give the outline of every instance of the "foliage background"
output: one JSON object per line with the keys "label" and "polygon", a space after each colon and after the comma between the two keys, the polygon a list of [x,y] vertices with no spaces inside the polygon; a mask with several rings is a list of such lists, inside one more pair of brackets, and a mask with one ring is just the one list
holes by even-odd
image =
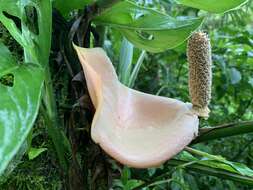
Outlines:
{"label": "foliage background", "polygon": [[[215,126],[227,123],[253,120],[253,48],[253,6],[251,2],[241,9],[221,15],[210,15],[202,28],[210,35],[213,52],[213,74],[212,101],[210,105],[212,111],[210,119],[201,121],[201,126]],[[253,189],[246,185],[188,170],[180,169],[172,170],[171,165],[167,163],[159,168],[152,168],[144,170],[129,169],[121,166],[107,156],[93,144],[89,138],[89,127],[87,121],[85,127],[80,129],[83,133],[82,138],[82,145],[77,154],[77,161],[86,172],[84,176],[85,183],[89,189],[119,189],[132,189],[140,180],[147,181],[162,172],[170,172],[166,177],[159,180],[160,184],[155,184],[144,189],[171,189],[175,190],[180,189]],[[17,157],[12,163],[14,171],[1,180],[0,190],[22,190],[31,189],[35,190],[52,189],[62,189],[72,183],[68,181],[63,181],[62,172],[58,165],[54,147],[46,132],[43,121],[39,115],[35,126],[32,143],[34,147],[43,147],[48,149],[33,160],[29,160],[27,154],[21,159]],[[177,48],[158,54],[147,53],[145,59],[133,88],[149,93],[180,99],[184,101],[189,101],[188,88],[188,67],[186,57],[186,43]],[[192,146],[211,154],[221,155],[232,161],[244,163],[253,169],[253,134],[246,134],[197,144]],[[57,53],[57,33],[52,40],[51,66],[55,91],[60,117],[64,119],[74,103],[70,98],[65,95],[69,93],[69,79],[66,65],[62,64],[61,57]],[[200,15],[204,13],[195,9],[176,6],[171,0],[138,1],[140,4],[164,11],[173,16],[182,15]],[[103,44],[114,63],[116,68],[119,61],[119,56],[122,37],[118,32],[112,29],[107,29],[105,39]],[[0,26],[0,38],[14,51],[16,56],[21,59],[19,48],[3,27]],[[134,64],[141,50],[134,48]],[[84,115],[88,121],[92,118],[88,110]],[[59,26],[54,21],[54,32]],[[55,14],[53,18],[57,20]],[[73,177],[78,175],[73,173]]]}

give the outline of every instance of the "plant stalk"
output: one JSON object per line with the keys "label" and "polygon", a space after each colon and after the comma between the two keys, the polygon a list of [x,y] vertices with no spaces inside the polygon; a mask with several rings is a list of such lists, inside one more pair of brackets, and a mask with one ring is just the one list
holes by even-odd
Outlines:
{"label": "plant stalk", "polygon": [[200,133],[198,137],[194,140],[193,140],[191,144],[194,144],[211,140],[228,137],[236,135],[244,134],[253,132],[253,121],[243,121],[245,122],[241,122],[228,124],[220,125],[222,126],[204,128],[200,129]]}
{"label": "plant stalk", "polygon": [[[214,176],[239,182],[249,185],[253,186],[253,181],[252,177],[243,176],[235,173],[232,173],[221,170],[222,169],[211,168],[207,166],[196,164],[193,164],[185,166],[185,169],[191,171],[204,173],[205,174]],[[167,163],[172,166],[177,166],[182,165],[187,163],[187,161],[178,160],[174,159],[172,159]]]}
{"label": "plant stalk", "polygon": [[68,169],[68,165],[69,165],[67,160],[66,157],[68,154],[70,149],[68,148],[70,147],[66,140],[67,139],[64,135],[64,134],[61,130],[59,124],[59,120],[57,116],[57,112],[56,103],[53,91],[53,87],[51,77],[50,71],[49,67],[46,68],[45,87],[45,91],[43,99],[43,103],[41,106],[42,113],[44,117],[44,119],[48,132],[49,135],[52,140],[55,147],[60,164],[65,173],[67,173]]}

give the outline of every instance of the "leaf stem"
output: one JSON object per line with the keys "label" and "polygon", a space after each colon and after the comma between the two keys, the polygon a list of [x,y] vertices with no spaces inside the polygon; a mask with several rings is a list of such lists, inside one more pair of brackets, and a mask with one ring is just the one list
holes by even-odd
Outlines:
{"label": "leaf stem", "polygon": [[68,142],[67,145],[65,139],[67,139],[64,135],[59,126],[59,122],[57,115],[57,111],[53,89],[49,67],[46,68],[45,87],[45,91],[43,99],[43,104],[41,105],[41,109],[44,119],[48,132],[48,133],[54,144],[60,164],[63,170],[66,172],[68,171],[68,161],[66,156],[68,156],[70,152],[70,146]]}
{"label": "leaf stem", "polygon": [[138,75],[140,69],[145,57],[147,54],[145,50],[142,50],[142,51],[138,59],[136,64],[135,65],[130,77],[129,81],[128,82],[128,87],[132,88],[133,87]]}
{"label": "leaf stem", "polygon": [[200,133],[198,137],[193,141],[192,140],[192,144],[194,144],[211,140],[228,137],[241,134],[249,133],[253,132],[253,121],[245,121],[241,122],[226,124],[214,127],[209,127],[200,129]]}
{"label": "leaf stem", "polygon": [[[214,176],[239,182],[250,185],[253,185],[253,181],[252,177],[249,177],[241,175],[234,173],[229,172],[219,169],[215,168],[211,168],[207,166],[197,164],[186,165],[185,168],[187,170],[196,172],[200,172],[205,174]],[[176,166],[181,165],[187,163],[187,161],[178,160],[174,159],[172,159],[167,163],[172,166]]]}

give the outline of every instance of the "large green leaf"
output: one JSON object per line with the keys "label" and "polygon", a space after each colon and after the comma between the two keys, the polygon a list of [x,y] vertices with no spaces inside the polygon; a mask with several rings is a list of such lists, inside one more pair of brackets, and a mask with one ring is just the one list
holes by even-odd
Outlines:
{"label": "large green leaf", "polygon": [[[24,142],[33,125],[37,115],[40,103],[42,89],[44,81],[45,69],[47,65],[50,50],[51,38],[51,0],[6,0],[0,0],[0,22],[5,26],[12,36],[24,49],[24,63],[18,63],[18,61],[13,58],[7,47],[0,43],[0,105],[0,174],[2,173]],[[6,76],[13,76],[13,86],[8,86],[8,82],[5,81]],[[22,30],[14,23],[19,20],[21,24]],[[15,16],[15,21],[8,15]],[[37,28],[36,32],[33,27]]]}
{"label": "large green leaf", "polygon": [[[7,0],[7,4],[4,0],[0,0],[0,21],[8,30],[12,36],[24,49],[24,51],[26,62],[32,62],[37,63],[45,66],[48,62],[48,58],[50,50],[51,42],[51,0],[38,1],[40,0]],[[29,28],[28,23],[30,15],[26,15],[25,8],[34,8],[36,12],[37,16],[38,30],[38,34],[35,33]],[[22,27],[22,31],[18,28],[13,20],[7,17],[2,13],[5,12],[13,16],[17,16],[16,20],[20,20]]]}
{"label": "large green leaf", "polygon": [[118,67],[119,79],[123,84],[127,84],[130,77],[132,66],[133,56],[134,48],[132,44],[127,40],[124,38],[123,38],[121,47],[120,52],[119,64]]}
{"label": "large green leaf", "polygon": [[13,13],[11,14],[18,17],[21,17],[21,10],[20,10],[18,5],[19,3],[19,1],[17,0],[0,0],[0,5],[1,5],[0,9],[3,11],[9,12]]}
{"label": "large green leaf", "polygon": [[246,176],[232,172],[222,169],[210,167],[211,166],[201,164],[197,162],[191,162],[191,164],[187,163],[189,162],[187,161],[180,160],[172,159],[167,163],[170,165],[178,167],[179,165],[184,167],[185,169],[190,171],[191,172],[196,172],[199,174],[205,174],[218,177],[220,178],[227,179],[239,182],[253,186],[253,178],[248,176]]}
{"label": "large green leaf", "polygon": [[123,1],[114,5],[112,8],[108,9],[95,18],[96,23],[106,25],[113,27],[117,29],[131,42],[137,47],[144,49],[151,52],[160,52],[177,46],[184,42],[191,34],[194,31],[202,24],[203,18],[187,18],[189,17],[174,18],[170,16],[154,10],[149,8],[141,7],[131,2],[127,1]]}
{"label": "large green leaf", "polygon": [[[208,153],[197,150],[196,149],[186,148],[186,150],[190,152],[190,153],[183,151],[178,155],[177,155],[176,159],[169,160],[169,164],[175,165],[177,167],[181,168],[190,169],[190,171],[196,171],[196,172],[215,176],[226,179],[228,179],[251,185],[253,185],[253,170],[252,170],[245,165],[243,164],[229,161],[222,157],[209,154]],[[201,159],[194,157],[191,153],[195,154],[202,157]]]}
{"label": "large green leaf", "polygon": [[0,42],[0,78],[2,78],[8,74],[12,74],[14,77],[13,86],[11,87],[4,84],[0,83],[0,105],[1,103],[0,112],[0,174],[5,169],[9,162],[14,156],[24,141],[30,130],[36,118],[40,101],[41,91],[43,84],[43,70],[37,65],[29,64],[25,63],[23,64],[19,64],[12,58],[11,54],[7,48]]}
{"label": "large green leaf", "polygon": [[191,7],[200,9],[208,11],[214,13],[223,13],[239,7],[243,4],[249,1],[247,0],[177,0],[178,3]]}
{"label": "large green leaf", "polygon": [[62,15],[66,17],[70,12],[71,11],[77,9],[84,9],[85,5],[86,5],[90,4],[94,2],[94,0],[66,0],[68,1],[64,0],[56,0],[53,2],[53,6],[60,11]]}
{"label": "large green leaf", "polygon": [[[190,148],[187,148],[185,149],[191,153],[184,152],[183,151],[179,158],[185,161],[191,161],[190,164],[198,164],[207,166],[213,168],[215,168],[227,171],[228,172],[236,173],[240,175],[251,177],[253,177],[253,170],[247,167],[246,165],[239,163],[226,160],[224,157],[220,156],[212,155],[202,151]],[[195,154],[203,157],[200,160],[192,156],[190,153]]]}

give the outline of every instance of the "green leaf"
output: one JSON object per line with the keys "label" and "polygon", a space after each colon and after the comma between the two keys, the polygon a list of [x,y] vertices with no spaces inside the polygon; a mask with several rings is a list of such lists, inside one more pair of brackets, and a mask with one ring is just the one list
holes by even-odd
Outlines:
{"label": "green leaf", "polygon": [[[12,36],[24,49],[24,54],[26,62],[30,62],[43,65],[47,65],[51,44],[51,1],[49,0],[40,1],[34,0],[8,0],[7,2],[0,0],[0,21],[8,30]],[[38,30],[38,34],[35,34],[30,28],[28,22],[31,16],[32,15],[26,15],[26,8],[33,8],[37,15]],[[12,16],[16,16],[20,21],[22,25],[22,31],[17,27],[13,20],[7,17],[2,13],[5,12]],[[30,24],[35,24],[34,22]]]}
{"label": "green leaf", "polygon": [[32,160],[39,156],[39,155],[47,150],[47,148],[32,148],[34,147],[30,148],[28,154],[29,160]]}
{"label": "green leaf", "polygon": [[22,64],[18,64],[11,55],[8,49],[0,42],[0,78],[7,74],[12,74],[14,78],[13,86],[11,87],[4,84],[0,82],[0,100],[1,104],[0,113],[0,173],[2,173],[21,146],[25,140],[36,118],[39,106],[41,94],[41,90],[43,85],[43,70],[37,65],[24,63]]}
{"label": "green leaf", "polygon": [[143,183],[143,182],[139,180],[132,179],[126,182],[128,183],[123,187],[123,190],[131,190],[135,188],[136,187],[137,187]]}
{"label": "green leaf", "polygon": [[[51,41],[51,0],[45,0],[41,1],[35,0],[0,0],[0,22],[5,26],[12,36],[24,49],[24,63],[18,63],[18,61],[13,58],[7,47],[0,41],[0,100],[1,105],[0,110],[0,176],[26,139],[34,123],[38,113],[44,81],[45,69],[48,63]],[[16,17],[15,20],[20,20],[22,29],[20,30],[13,20],[5,15],[4,12]],[[33,27],[38,28],[38,33],[35,32]],[[38,15],[33,17],[30,13]]]}
{"label": "green leaf", "polygon": [[[3,13],[5,12],[10,13],[10,12],[6,10],[9,9],[11,11],[13,11],[17,9],[17,7],[12,4],[5,4],[5,3],[0,1],[0,21],[7,29],[13,37],[21,46],[25,47],[29,47],[27,40],[23,38],[21,32],[17,27],[15,23],[12,19],[7,18]],[[20,19],[21,17],[21,12],[19,15],[19,13],[15,15],[15,13],[11,14],[14,16],[17,16],[17,19]]]}
{"label": "green leaf", "polygon": [[68,1],[64,0],[54,0],[53,5],[55,8],[59,10],[64,17],[67,17],[70,12],[76,9],[84,9],[85,6],[94,2],[94,0],[66,0]]}
{"label": "green leaf", "polygon": [[240,7],[242,5],[249,1],[247,0],[176,0],[177,2],[186,6],[187,6],[203,10],[208,11],[214,13],[223,13]]}
{"label": "green leaf", "polygon": [[253,78],[250,78],[248,82],[253,88]]}
{"label": "green leaf", "polygon": [[230,71],[231,84],[235,84],[239,83],[242,78],[241,73],[235,68],[231,68]]}
{"label": "green leaf", "polygon": [[132,72],[127,86],[131,88],[133,88],[134,85],[136,80],[142,64],[146,55],[146,51],[145,50],[141,50],[143,51],[141,52],[136,64],[135,63],[134,68]]}
{"label": "green leaf", "polygon": [[190,190],[189,186],[185,180],[184,175],[184,174],[183,170],[179,168],[180,169],[175,170],[172,174],[171,188],[174,189],[178,189],[178,190],[182,188],[182,189],[186,190]]}
{"label": "green leaf", "polygon": [[18,0],[0,0],[0,5],[1,5],[0,9],[3,11],[7,12],[11,12],[14,16],[19,17],[21,17],[21,11],[18,6],[19,2]]}
{"label": "green leaf", "polygon": [[118,30],[131,42],[137,47],[151,52],[161,52],[165,50],[173,48],[183,43],[191,34],[194,31],[202,24],[203,18],[191,18],[187,17],[175,18],[152,9],[147,8],[139,6],[131,2],[127,1],[123,1],[116,4],[110,9],[108,9],[100,15],[95,18],[95,23],[100,24],[107,25],[113,27]]}
{"label": "green leaf", "polygon": [[[231,172],[239,174],[245,176],[253,177],[253,170],[252,170],[243,164],[229,161],[224,158],[225,157],[220,156],[212,155],[205,152],[187,147],[186,150],[191,153],[199,156],[203,156],[201,157],[205,158],[198,161],[197,161],[194,159],[192,163],[197,163],[211,167],[225,170]],[[189,156],[188,158],[190,158]]]}
{"label": "green leaf", "polygon": [[232,172],[222,169],[210,167],[209,165],[204,165],[200,163],[196,162],[192,162],[191,164],[188,164],[188,161],[185,161],[172,159],[168,162],[169,165],[176,166],[180,165],[184,167],[186,169],[192,172],[197,172],[199,175],[200,173],[205,174],[215,176],[225,179],[227,179],[240,182],[245,184],[252,185],[253,185],[253,178]]}
{"label": "green leaf", "polygon": [[119,70],[118,68],[119,74],[119,79],[123,84],[127,84],[130,77],[132,65],[133,53],[133,45],[126,39],[124,37],[121,46],[120,52],[119,65]]}
{"label": "green leaf", "polygon": [[124,166],[123,171],[122,169],[121,180],[123,185],[126,185],[128,181],[131,177],[131,173],[130,169],[126,166]]}

